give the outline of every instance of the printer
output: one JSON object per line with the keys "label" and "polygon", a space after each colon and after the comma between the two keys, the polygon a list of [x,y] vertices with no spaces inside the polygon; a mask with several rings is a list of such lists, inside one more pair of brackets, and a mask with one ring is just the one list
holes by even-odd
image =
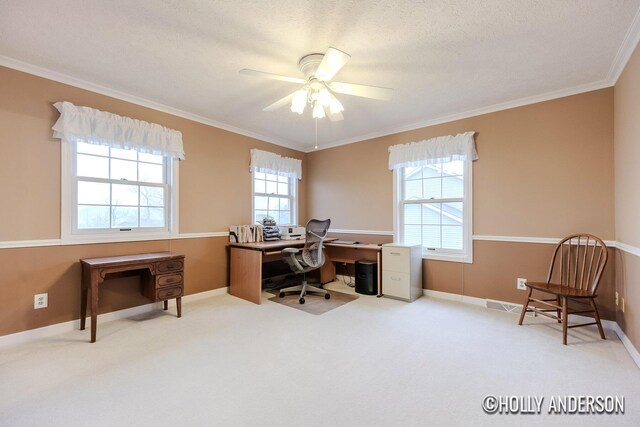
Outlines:
{"label": "printer", "polygon": [[281,240],[293,240],[304,239],[306,231],[305,227],[294,225],[286,225],[278,227],[281,235]]}

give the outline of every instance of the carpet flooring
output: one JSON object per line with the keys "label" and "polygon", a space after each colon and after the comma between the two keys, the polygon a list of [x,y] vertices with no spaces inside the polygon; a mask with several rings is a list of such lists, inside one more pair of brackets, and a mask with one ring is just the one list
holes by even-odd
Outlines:
{"label": "carpet flooring", "polygon": [[[570,330],[569,346],[562,346],[559,326],[552,321],[533,318],[519,328],[516,315],[450,301],[422,297],[411,304],[390,299],[365,296],[318,316],[268,301],[266,292],[260,306],[226,295],[184,303],[182,319],[161,310],[149,314],[99,324],[97,344],[88,344],[88,331],[73,331],[51,338],[0,350],[0,425],[7,426],[377,426],[472,425],[640,425],[640,372],[614,333],[607,330],[607,341],[602,341],[591,327]],[[579,395],[616,395],[625,397],[625,415],[548,415],[487,415],[480,407],[485,395],[542,396],[548,401],[552,396]],[[334,283],[332,289],[343,291]]]}

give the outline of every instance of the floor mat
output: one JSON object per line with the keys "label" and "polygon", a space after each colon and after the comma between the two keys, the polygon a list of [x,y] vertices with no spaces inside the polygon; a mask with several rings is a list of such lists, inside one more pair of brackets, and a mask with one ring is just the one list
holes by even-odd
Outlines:
{"label": "floor mat", "polygon": [[331,296],[331,299],[326,299],[321,295],[308,294],[305,298],[305,304],[299,304],[299,293],[291,293],[281,298],[278,295],[279,291],[276,289],[267,291],[270,293],[275,295],[268,300],[303,311],[311,314],[320,315],[357,299],[358,299],[358,296],[330,290],[328,291]]}

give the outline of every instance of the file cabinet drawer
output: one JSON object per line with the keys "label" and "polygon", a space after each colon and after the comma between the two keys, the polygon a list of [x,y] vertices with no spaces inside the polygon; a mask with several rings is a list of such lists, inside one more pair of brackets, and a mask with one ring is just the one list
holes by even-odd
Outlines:
{"label": "file cabinet drawer", "polygon": [[383,247],[382,254],[382,258],[383,270],[405,273],[410,273],[410,263],[411,259],[409,247]]}
{"label": "file cabinet drawer", "polygon": [[392,271],[383,271],[383,278],[382,287],[384,296],[399,298],[407,300],[411,299],[411,292],[410,273],[403,273]]}

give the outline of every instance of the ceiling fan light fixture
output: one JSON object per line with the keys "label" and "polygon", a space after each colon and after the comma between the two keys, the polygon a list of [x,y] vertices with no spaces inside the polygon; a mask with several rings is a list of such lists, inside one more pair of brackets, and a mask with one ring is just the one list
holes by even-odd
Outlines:
{"label": "ceiling fan light fixture", "polygon": [[292,100],[291,111],[300,114],[302,114],[307,103],[307,96],[308,94],[307,89],[302,89],[297,91]]}
{"label": "ceiling fan light fixture", "polygon": [[325,117],[326,115],[323,107],[318,100],[317,102],[316,100],[313,110],[313,118],[321,119]]}
{"label": "ceiling fan light fixture", "polygon": [[320,89],[318,93],[317,100],[324,107],[329,107],[332,96],[328,89],[324,87]]}
{"label": "ceiling fan light fixture", "polygon": [[329,109],[331,114],[337,114],[345,110],[344,109],[344,108],[340,101],[334,96],[331,96],[331,98],[329,102]]}

